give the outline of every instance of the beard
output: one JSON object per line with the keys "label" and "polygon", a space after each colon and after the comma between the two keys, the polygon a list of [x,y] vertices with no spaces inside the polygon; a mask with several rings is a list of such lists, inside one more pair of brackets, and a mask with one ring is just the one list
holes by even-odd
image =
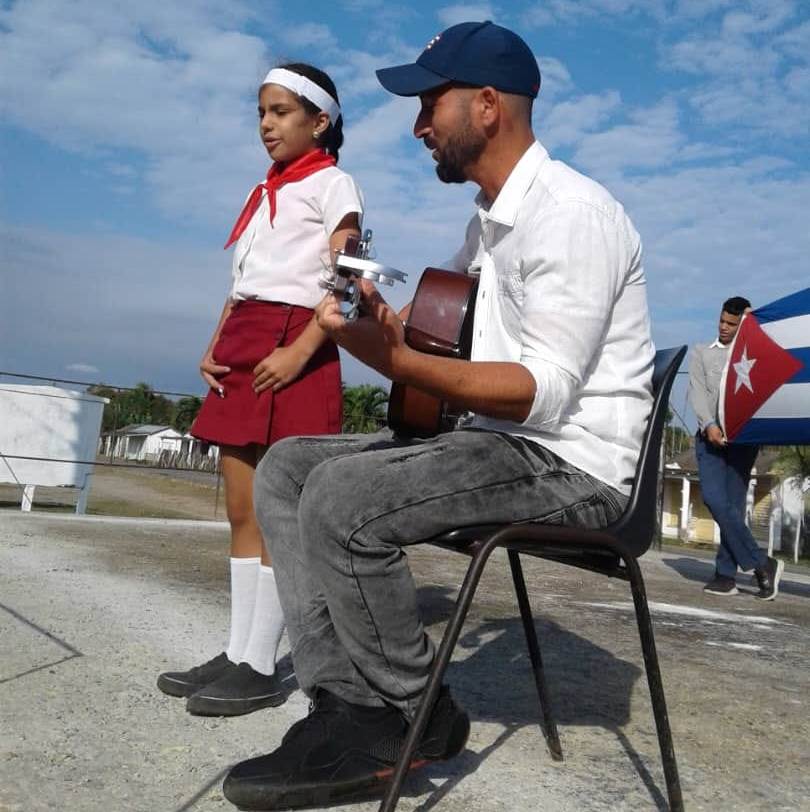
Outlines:
{"label": "beard", "polygon": [[451,135],[444,146],[438,153],[438,160],[435,168],[437,175],[442,182],[449,183],[464,183],[468,179],[466,173],[467,167],[478,159],[486,147],[486,137],[482,134],[475,131],[467,117],[458,132]]}

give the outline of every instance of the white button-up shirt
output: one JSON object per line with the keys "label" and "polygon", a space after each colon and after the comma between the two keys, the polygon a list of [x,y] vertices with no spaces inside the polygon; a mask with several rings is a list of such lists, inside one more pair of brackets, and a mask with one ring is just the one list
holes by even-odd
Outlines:
{"label": "white button-up shirt", "polygon": [[537,141],[525,152],[491,205],[479,193],[477,215],[469,222],[465,244],[450,263],[450,268],[479,274],[471,361],[510,361],[525,365],[536,381],[536,393],[530,413],[523,424],[476,416],[473,425],[521,436],[543,445],[567,461],[624,493],[629,493],[651,404],[652,345],[639,237],[621,205],[603,187],[551,157]]}

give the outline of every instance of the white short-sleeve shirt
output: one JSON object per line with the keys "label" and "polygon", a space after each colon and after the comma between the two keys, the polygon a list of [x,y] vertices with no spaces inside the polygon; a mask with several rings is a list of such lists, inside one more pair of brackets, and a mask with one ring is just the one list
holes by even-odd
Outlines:
{"label": "white short-sleeve shirt", "polygon": [[362,223],[363,200],[361,191],[351,176],[336,167],[326,167],[303,179],[285,184],[276,192],[276,213],[272,227],[269,218],[269,203],[265,192],[257,210],[236,244],[233,256],[231,298],[236,299],[256,299],[281,302],[312,308],[323,298],[324,290],[319,283],[332,277],[333,273],[329,247],[329,238],[343,218],[350,213],[357,213]]}

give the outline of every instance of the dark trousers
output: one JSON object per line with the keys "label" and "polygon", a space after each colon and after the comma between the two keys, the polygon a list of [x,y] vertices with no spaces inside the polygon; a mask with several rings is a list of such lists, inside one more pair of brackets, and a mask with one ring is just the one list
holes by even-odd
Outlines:
{"label": "dark trousers", "polygon": [[730,444],[723,447],[715,447],[698,434],[696,438],[696,452],[703,500],[721,530],[721,540],[716,559],[716,570],[721,576],[735,577],[737,570],[747,571],[765,566],[767,556],[757,543],[745,522],[746,499],[751,472],[759,449],[757,445]]}

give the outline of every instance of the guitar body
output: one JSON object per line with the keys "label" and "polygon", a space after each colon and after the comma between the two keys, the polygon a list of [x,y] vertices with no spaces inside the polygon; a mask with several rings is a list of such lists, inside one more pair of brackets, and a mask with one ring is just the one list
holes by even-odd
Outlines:
{"label": "guitar body", "polygon": [[[474,310],[478,279],[463,273],[427,268],[420,279],[405,327],[405,340],[409,346],[421,352],[448,357],[469,358],[471,348]],[[447,403],[412,386],[394,383],[389,397],[388,412],[388,425],[398,434],[415,437],[430,437],[453,428],[457,416],[449,412]]]}

